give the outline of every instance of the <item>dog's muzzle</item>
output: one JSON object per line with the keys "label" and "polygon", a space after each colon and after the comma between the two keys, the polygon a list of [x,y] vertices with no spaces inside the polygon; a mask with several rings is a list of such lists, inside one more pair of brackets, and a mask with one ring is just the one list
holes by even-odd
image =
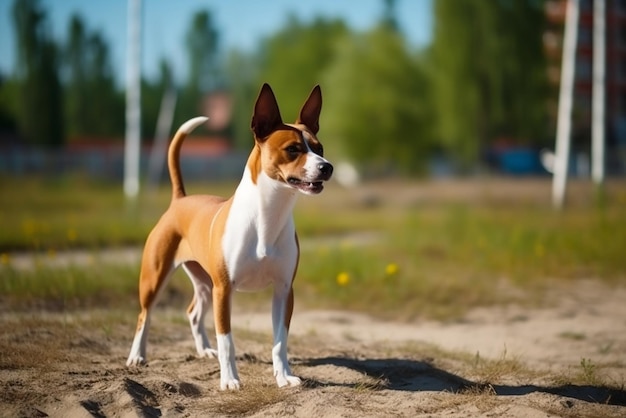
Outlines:
{"label": "dog's muzzle", "polygon": [[317,165],[318,173],[314,181],[304,181],[295,177],[290,177],[286,180],[289,184],[302,192],[306,194],[319,194],[323,190],[324,186],[323,182],[328,180],[331,178],[333,171],[333,167],[329,162],[324,162]]}

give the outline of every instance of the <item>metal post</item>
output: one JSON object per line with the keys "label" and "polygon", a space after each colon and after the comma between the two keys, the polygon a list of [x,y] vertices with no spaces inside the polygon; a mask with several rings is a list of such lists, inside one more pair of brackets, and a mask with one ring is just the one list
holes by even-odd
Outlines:
{"label": "metal post", "polygon": [[149,160],[148,169],[148,186],[152,189],[156,189],[158,185],[165,163],[167,152],[168,136],[172,126],[177,98],[177,92],[175,86],[169,86],[165,91],[163,96],[157,121],[155,140],[152,149]]}
{"label": "metal post", "polygon": [[553,206],[557,209],[562,209],[564,202],[566,187],[570,149],[571,129],[571,120],[573,104],[573,93],[577,36],[579,9],[579,0],[568,0],[567,4],[562,57],[557,126],[553,182]]}
{"label": "metal post", "polygon": [[140,150],[140,134],[141,112],[140,106],[141,92],[141,71],[140,67],[141,47],[141,0],[128,0],[128,11],[127,26],[128,36],[126,76],[126,125],[124,167],[124,192],[127,199],[135,199],[139,192]]}
{"label": "metal post", "polygon": [[605,151],[605,15],[605,0],[594,0],[593,21],[593,82],[592,105],[592,180],[597,186],[601,186],[604,181],[605,169],[604,171]]}

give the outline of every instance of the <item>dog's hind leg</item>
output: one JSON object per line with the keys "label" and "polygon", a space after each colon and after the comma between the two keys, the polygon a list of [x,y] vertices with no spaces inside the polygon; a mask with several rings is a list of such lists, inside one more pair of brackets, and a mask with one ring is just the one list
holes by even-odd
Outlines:
{"label": "dog's hind leg", "polygon": [[[157,298],[159,291],[168,280],[174,270],[173,264],[169,270],[165,270],[159,274],[159,282],[162,286],[154,287],[150,287],[147,280],[140,279],[140,300],[141,310],[138,317],[137,327],[134,339],[131,348],[129,356],[126,362],[127,366],[134,366],[146,363],[146,351],[148,332],[150,324],[151,313]],[[142,268],[141,276],[146,274]]]}
{"label": "dog's hind leg", "polygon": [[194,290],[194,297],[187,311],[189,321],[197,352],[200,357],[206,357],[217,358],[217,350],[211,348],[209,340],[206,332],[204,320],[207,312],[210,310],[212,302],[212,282],[209,276],[199,263],[192,261],[183,262],[183,268],[191,280]]}
{"label": "dog's hind leg", "polygon": [[[139,285],[139,299],[141,310],[139,314],[136,331],[127,362],[127,366],[134,366],[146,363],[146,349],[152,309],[156,303],[158,295],[169,279],[175,269],[174,260],[174,255],[178,242],[167,235],[163,241],[164,234],[158,231],[167,232],[157,227],[151,233],[145,245],[142,260]],[[161,245],[165,240],[166,246]]]}

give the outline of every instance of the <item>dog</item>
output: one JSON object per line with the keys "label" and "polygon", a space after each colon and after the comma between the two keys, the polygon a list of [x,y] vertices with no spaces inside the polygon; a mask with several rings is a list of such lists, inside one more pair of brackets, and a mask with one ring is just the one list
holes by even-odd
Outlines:
{"label": "dog", "polygon": [[[217,357],[220,367],[220,386],[222,390],[239,389],[241,384],[237,372],[231,326],[231,302],[233,290],[254,291],[273,285],[272,317],[273,333],[272,359],[274,376],[279,387],[300,385],[301,380],[291,372],[287,356],[287,340],[294,303],[293,284],[299,260],[299,245],[292,213],[298,194],[315,195],[323,191],[325,182],[331,178],[333,166],[323,155],[323,147],[317,137],[322,101],[321,90],[318,85],[313,88],[294,124],[283,123],[274,93],[268,84],[263,84],[255,104],[251,125],[254,138],[254,146],[248,158],[242,178],[233,196],[228,199],[207,195],[186,195],[180,169],[179,154],[184,139],[194,129],[206,121],[206,117],[196,117],[184,123],[175,134],[168,151],[168,165],[172,187],[172,199],[169,207],[149,234],[143,251],[139,284],[140,311],[135,335],[127,362],[127,367],[146,363],[146,347],[151,314],[159,293],[177,267],[181,265],[193,284],[194,295],[187,312],[196,349],[200,357]],[[204,317],[213,304],[217,349],[211,348],[204,324]]]}

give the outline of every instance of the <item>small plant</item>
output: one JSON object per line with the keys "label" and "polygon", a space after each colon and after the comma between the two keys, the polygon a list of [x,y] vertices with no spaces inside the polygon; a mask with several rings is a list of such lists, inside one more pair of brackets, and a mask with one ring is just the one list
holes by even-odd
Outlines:
{"label": "small plant", "polygon": [[592,359],[582,358],[580,362],[581,372],[581,379],[586,383],[592,385],[598,385],[600,380],[597,374],[597,366],[590,360]]}

